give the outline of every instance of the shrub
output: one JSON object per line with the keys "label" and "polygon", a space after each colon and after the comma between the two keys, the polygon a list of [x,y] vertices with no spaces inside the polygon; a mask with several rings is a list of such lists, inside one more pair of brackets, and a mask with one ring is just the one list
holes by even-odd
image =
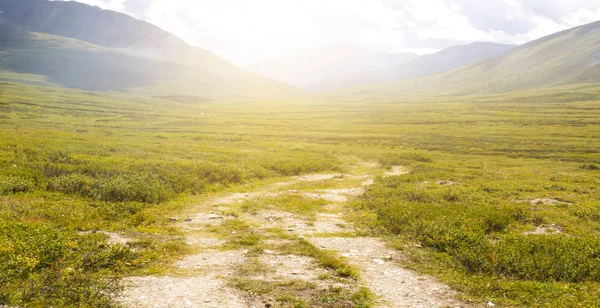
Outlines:
{"label": "shrub", "polygon": [[95,180],[83,174],[73,173],[74,174],[63,175],[49,179],[47,189],[51,191],[60,192],[67,194],[89,195],[91,189],[94,184]]}
{"label": "shrub", "polygon": [[512,208],[508,207],[498,208],[494,208],[492,207],[481,214],[483,218],[484,222],[485,233],[489,234],[493,232],[503,232],[510,224],[516,220],[522,220],[526,218],[526,214],[524,208]]}
{"label": "shrub", "polygon": [[413,232],[417,239],[426,246],[432,247],[440,251],[445,252],[452,253],[465,247],[476,246],[480,244],[485,236],[484,228],[480,222],[471,218],[461,217],[454,218],[450,217],[444,217],[433,220],[430,220],[415,224]]}
{"label": "shrub", "polygon": [[397,165],[412,165],[415,163],[429,163],[433,161],[429,155],[423,153],[417,152],[401,152],[399,153],[387,153],[379,157],[379,161],[381,165],[385,167],[389,167]]}
{"label": "shrub", "polygon": [[139,202],[107,202],[101,205],[106,218],[111,220],[118,221],[129,218],[136,215],[140,213],[150,205]]}
{"label": "shrub", "polygon": [[118,246],[107,246],[105,236],[101,234],[81,236],[73,232],[59,230],[42,224],[0,223],[0,284],[0,305],[20,305],[24,303],[37,303],[41,306],[50,306],[107,307],[111,302],[109,295],[120,289],[116,278],[131,264],[136,264],[136,256],[128,247]]}
{"label": "shrub", "polygon": [[585,201],[575,205],[572,210],[573,215],[579,218],[596,222],[600,222],[600,203],[592,201]]}
{"label": "shrub", "polygon": [[157,176],[137,175],[128,175],[108,177],[104,179],[95,179],[83,174],[73,173],[74,174],[63,175],[49,179],[47,189],[51,191],[60,192],[67,194],[76,194],[93,198],[94,200],[112,202],[138,202],[154,204],[166,201],[174,195],[173,190],[168,183],[161,181]]}
{"label": "shrub", "polygon": [[27,192],[35,190],[35,184],[32,180],[25,178],[17,176],[4,176],[0,175],[0,195],[13,194],[11,193]]}
{"label": "shrub", "polygon": [[575,238],[563,236],[540,235],[538,236],[516,236],[507,238],[499,242],[494,249],[493,253],[496,257],[495,268],[495,273],[522,279],[544,281],[557,281],[572,282],[591,281],[600,282],[600,239],[584,237]]}
{"label": "shrub", "polygon": [[158,178],[147,176],[136,176],[122,177],[118,177],[96,181],[90,193],[96,200],[112,202],[135,202],[150,203],[154,204],[166,201],[172,196],[173,192],[168,189]]}
{"label": "shrub", "polygon": [[[507,234],[510,225],[517,223],[541,223],[528,208],[528,204],[505,203],[498,201],[511,195],[503,192],[501,184],[485,185],[496,188],[490,191],[483,189],[477,185],[457,185],[453,186],[425,185],[425,181],[433,183],[445,173],[427,165],[425,168],[418,167],[413,169],[413,174],[400,177],[380,178],[378,183],[359,201],[359,208],[373,210],[377,215],[375,229],[385,231],[419,243],[437,252],[443,253],[460,269],[468,274],[479,274],[543,282],[565,282],[576,283],[584,281],[600,282],[600,241],[590,235],[573,237],[561,235],[526,235],[519,233]],[[577,217],[594,221],[599,221],[598,204],[594,198],[574,204],[570,210]]]}
{"label": "shrub", "polygon": [[600,165],[595,163],[587,163],[582,165],[581,164],[580,168],[586,170],[591,170],[593,171],[600,170]]}

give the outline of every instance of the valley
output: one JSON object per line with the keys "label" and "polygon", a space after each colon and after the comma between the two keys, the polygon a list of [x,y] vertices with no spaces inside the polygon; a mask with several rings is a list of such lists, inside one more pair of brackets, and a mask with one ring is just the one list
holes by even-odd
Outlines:
{"label": "valley", "polygon": [[[3,250],[10,262],[2,280],[9,284],[1,296],[10,303],[79,301],[61,281],[97,281],[78,288],[77,295],[111,287],[109,277],[130,276],[124,280],[125,292],[139,301],[139,289],[169,297],[155,289],[127,282],[157,279],[201,279],[207,275],[201,255],[212,251],[235,256],[231,264],[208,266],[244,299],[284,306],[297,304],[330,306],[384,303],[385,293],[371,284],[368,269],[383,259],[383,266],[397,266],[431,276],[455,290],[451,298],[473,306],[490,302],[500,306],[595,303],[599,289],[591,275],[595,270],[593,242],[597,234],[598,175],[598,103],[590,86],[573,87],[553,93],[531,91],[503,97],[477,96],[439,100],[374,101],[327,99],[270,100],[190,103],[130,96],[116,96],[4,83],[2,101],[2,159],[8,167],[3,169],[2,225],[13,234]],[[300,257],[306,265],[306,275],[331,276],[315,286],[286,272],[269,273],[269,262],[286,262]],[[386,242],[385,253],[359,257],[365,246],[340,243],[376,237]],[[128,240],[126,245],[106,246],[104,232],[113,232]],[[561,263],[537,261],[551,251],[574,251],[561,256]],[[34,233],[52,237],[34,251],[27,244]],[[79,247],[93,247],[93,259],[75,259]],[[40,261],[34,267],[18,260],[19,255]],[[36,284],[52,285],[52,294],[45,293]],[[46,256],[46,251],[58,251],[54,258]],[[540,249],[551,249],[542,255],[534,253]],[[528,235],[538,228],[543,235]],[[328,176],[303,176],[317,172]],[[519,259],[510,259],[519,248]],[[388,173],[396,165],[401,172]],[[327,289],[341,282],[344,287]],[[444,295],[434,292],[428,299]],[[51,275],[59,268],[62,276]],[[107,299],[100,295],[97,304]]]}
{"label": "valley", "polygon": [[[181,11],[182,2],[101,1],[98,5],[123,11],[139,9],[131,15],[73,1],[0,0],[0,307],[390,307],[600,307],[600,21],[565,25],[583,11],[561,17],[549,36],[525,33],[449,31],[455,23],[441,25],[420,18],[413,7],[381,1],[341,6],[324,3],[215,2],[203,8],[218,15],[190,18],[204,2],[195,2],[196,9]],[[187,41],[135,15],[185,30]],[[257,60],[236,66],[220,55],[236,49],[238,57]],[[437,4],[444,12],[469,14],[460,4]],[[323,36],[304,45],[297,41],[312,31]],[[465,21],[469,26],[498,20],[472,20],[464,16],[450,21]],[[289,5],[295,14],[270,14],[270,8],[286,11]],[[260,44],[251,40],[260,31],[266,31]],[[385,32],[376,32],[377,21],[384,23]],[[241,27],[243,35],[230,38]],[[339,33],[348,41],[338,43]]]}

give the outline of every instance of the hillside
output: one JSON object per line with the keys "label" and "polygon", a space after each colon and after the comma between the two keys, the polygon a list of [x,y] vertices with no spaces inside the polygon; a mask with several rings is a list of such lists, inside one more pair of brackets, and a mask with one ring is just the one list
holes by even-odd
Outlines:
{"label": "hillside", "polygon": [[308,307],[330,308],[405,307],[536,307],[600,307],[600,21],[563,31],[518,47],[488,43],[457,46],[427,56],[375,53],[351,44],[339,44],[283,55],[262,64],[306,88],[302,90],[234,65],[151,24],[122,14],[78,3],[86,2],[127,12],[198,39],[232,59],[265,58],[294,41],[315,46],[350,35],[364,42],[413,50],[485,35],[516,40],[553,26],[582,22],[600,8],[600,0],[575,1],[575,5],[537,1],[409,1],[77,0],[0,0],[0,308],[200,308]]}
{"label": "hillside", "polygon": [[357,73],[345,75],[340,75],[311,85],[309,89],[315,91],[325,91],[354,86],[422,77],[450,70],[495,56],[513,48],[516,46],[492,43],[477,42],[468,45],[451,47],[430,55],[425,55],[398,65],[381,70],[365,71]]}
{"label": "hillside", "polygon": [[0,70],[45,76],[50,82],[67,87],[98,91],[142,91],[160,95],[194,96],[206,99],[275,96],[297,94],[297,90],[287,85],[246,71],[205,50],[188,45],[183,41],[155,26],[120,13],[105,10],[75,2],[51,2],[43,0],[0,0],[1,31],[0,40],[12,43],[0,44]]}
{"label": "hillside", "polygon": [[359,46],[347,43],[341,43],[315,48],[301,50],[289,53],[247,66],[249,70],[280,81],[302,88],[306,88],[316,83],[332,78],[364,71],[388,68],[418,57],[409,53],[377,53],[366,50]]}
{"label": "hillside", "polygon": [[357,87],[338,91],[338,94],[352,94],[384,96],[442,94],[464,95],[515,91],[572,84],[587,83],[597,83],[600,79],[600,21],[563,31],[528,43],[503,54],[475,64],[424,78]]}

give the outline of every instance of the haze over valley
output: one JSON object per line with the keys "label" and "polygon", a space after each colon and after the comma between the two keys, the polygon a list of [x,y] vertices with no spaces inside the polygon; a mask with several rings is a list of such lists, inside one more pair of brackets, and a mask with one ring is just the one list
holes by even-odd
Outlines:
{"label": "haze over valley", "polygon": [[600,307],[600,2],[593,0],[498,0],[482,1],[460,0],[189,0],[0,0],[0,307],[538,307]]}

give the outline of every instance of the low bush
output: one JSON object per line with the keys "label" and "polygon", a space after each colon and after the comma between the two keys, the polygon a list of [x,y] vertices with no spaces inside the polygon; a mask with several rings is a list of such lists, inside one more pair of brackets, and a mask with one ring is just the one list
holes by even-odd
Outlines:
{"label": "low bush", "polygon": [[66,174],[55,177],[49,179],[47,189],[51,191],[60,192],[67,194],[89,195],[95,182],[95,179],[85,175],[77,173],[72,173],[70,174]]}
{"label": "low bush", "polygon": [[595,163],[588,163],[581,165],[581,167],[579,168],[586,170],[594,170],[592,171],[600,170],[600,165]]}
{"label": "low bush", "polygon": [[0,175],[0,195],[13,194],[11,193],[27,192],[35,190],[36,186],[32,180],[25,178],[17,176],[4,176]]}
{"label": "low bush", "polygon": [[[436,180],[449,175],[442,167],[414,168],[412,174],[394,177],[380,178],[376,184],[357,204],[359,208],[370,210],[377,214],[375,230],[384,230],[390,234],[399,236],[422,245],[450,257],[455,266],[469,275],[478,274],[497,276],[512,279],[545,282],[559,282],[576,283],[584,281],[600,282],[600,240],[590,235],[569,236],[561,234],[526,234],[522,232],[510,232],[512,227],[540,223],[540,214],[531,210],[526,202],[506,202],[506,196],[515,195],[504,192],[503,186],[493,181],[484,185],[498,189],[483,189],[477,185],[442,185]],[[598,202],[590,199],[564,209],[579,218],[594,221],[599,221]],[[530,185],[532,189],[545,189],[546,185]],[[544,211],[557,210],[562,207],[554,205]],[[553,183],[554,178],[549,178],[547,183]],[[463,181],[468,180],[468,176],[463,175]]]}
{"label": "low bush", "polygon": [[29,305],[37,303],[50,306],[107,307],[111,302],[110,295],[119,289],[118,278],[123,271],[137,264],[137,256],[128,248],[120,245],[112,246],[107,245],[105,236],[101,234],[79,235],[72,232],[64,231],[41,224],[0,222],[0,283],[0,305],[20,306],[25,303]]}
{"label": "low bush", "polygon": [[548,281],[577,282],[588,281],[600,282],[600,240],[596,238],[584,237],[575,238],[558,235],[538,235],[536,236],[514,236],[508,237],[497,243],[490,252],[490,261],[496,274],[527,280]]}
{"label": "low bush", "polygon": [[98,201],[117,202],[138,202],[154,204],[166,201],[175,194],[168,184],[161,181],[155,176],[119,176],[103,179],[97,179],[81,174],[73,173],[75,174],[62,175],[54,178],[50,178],[47,186],[50,191],[61,192],[67,194],[75,194],[91,198]]}
{"label": "low bush", "polygon": [[387,153],[380,156],[378,160],[381,165],[388,168],[392,166],[400,165],[404,166],[408,166],[412,165],[416,163],[429,163],[434,160],[428,155],[424,153],[413,151],[407,151],[409,152]]}
{"label": "low bush", "polygon": [[161,181],[155,176],[131,176],[127,177],[117,177],[104,180],[100,180],[95,182],[90,194],[96,200],[112,202],[128,202],[128,201],[154,204],[166,201],[170,199],[174,193],[165,183]]}

